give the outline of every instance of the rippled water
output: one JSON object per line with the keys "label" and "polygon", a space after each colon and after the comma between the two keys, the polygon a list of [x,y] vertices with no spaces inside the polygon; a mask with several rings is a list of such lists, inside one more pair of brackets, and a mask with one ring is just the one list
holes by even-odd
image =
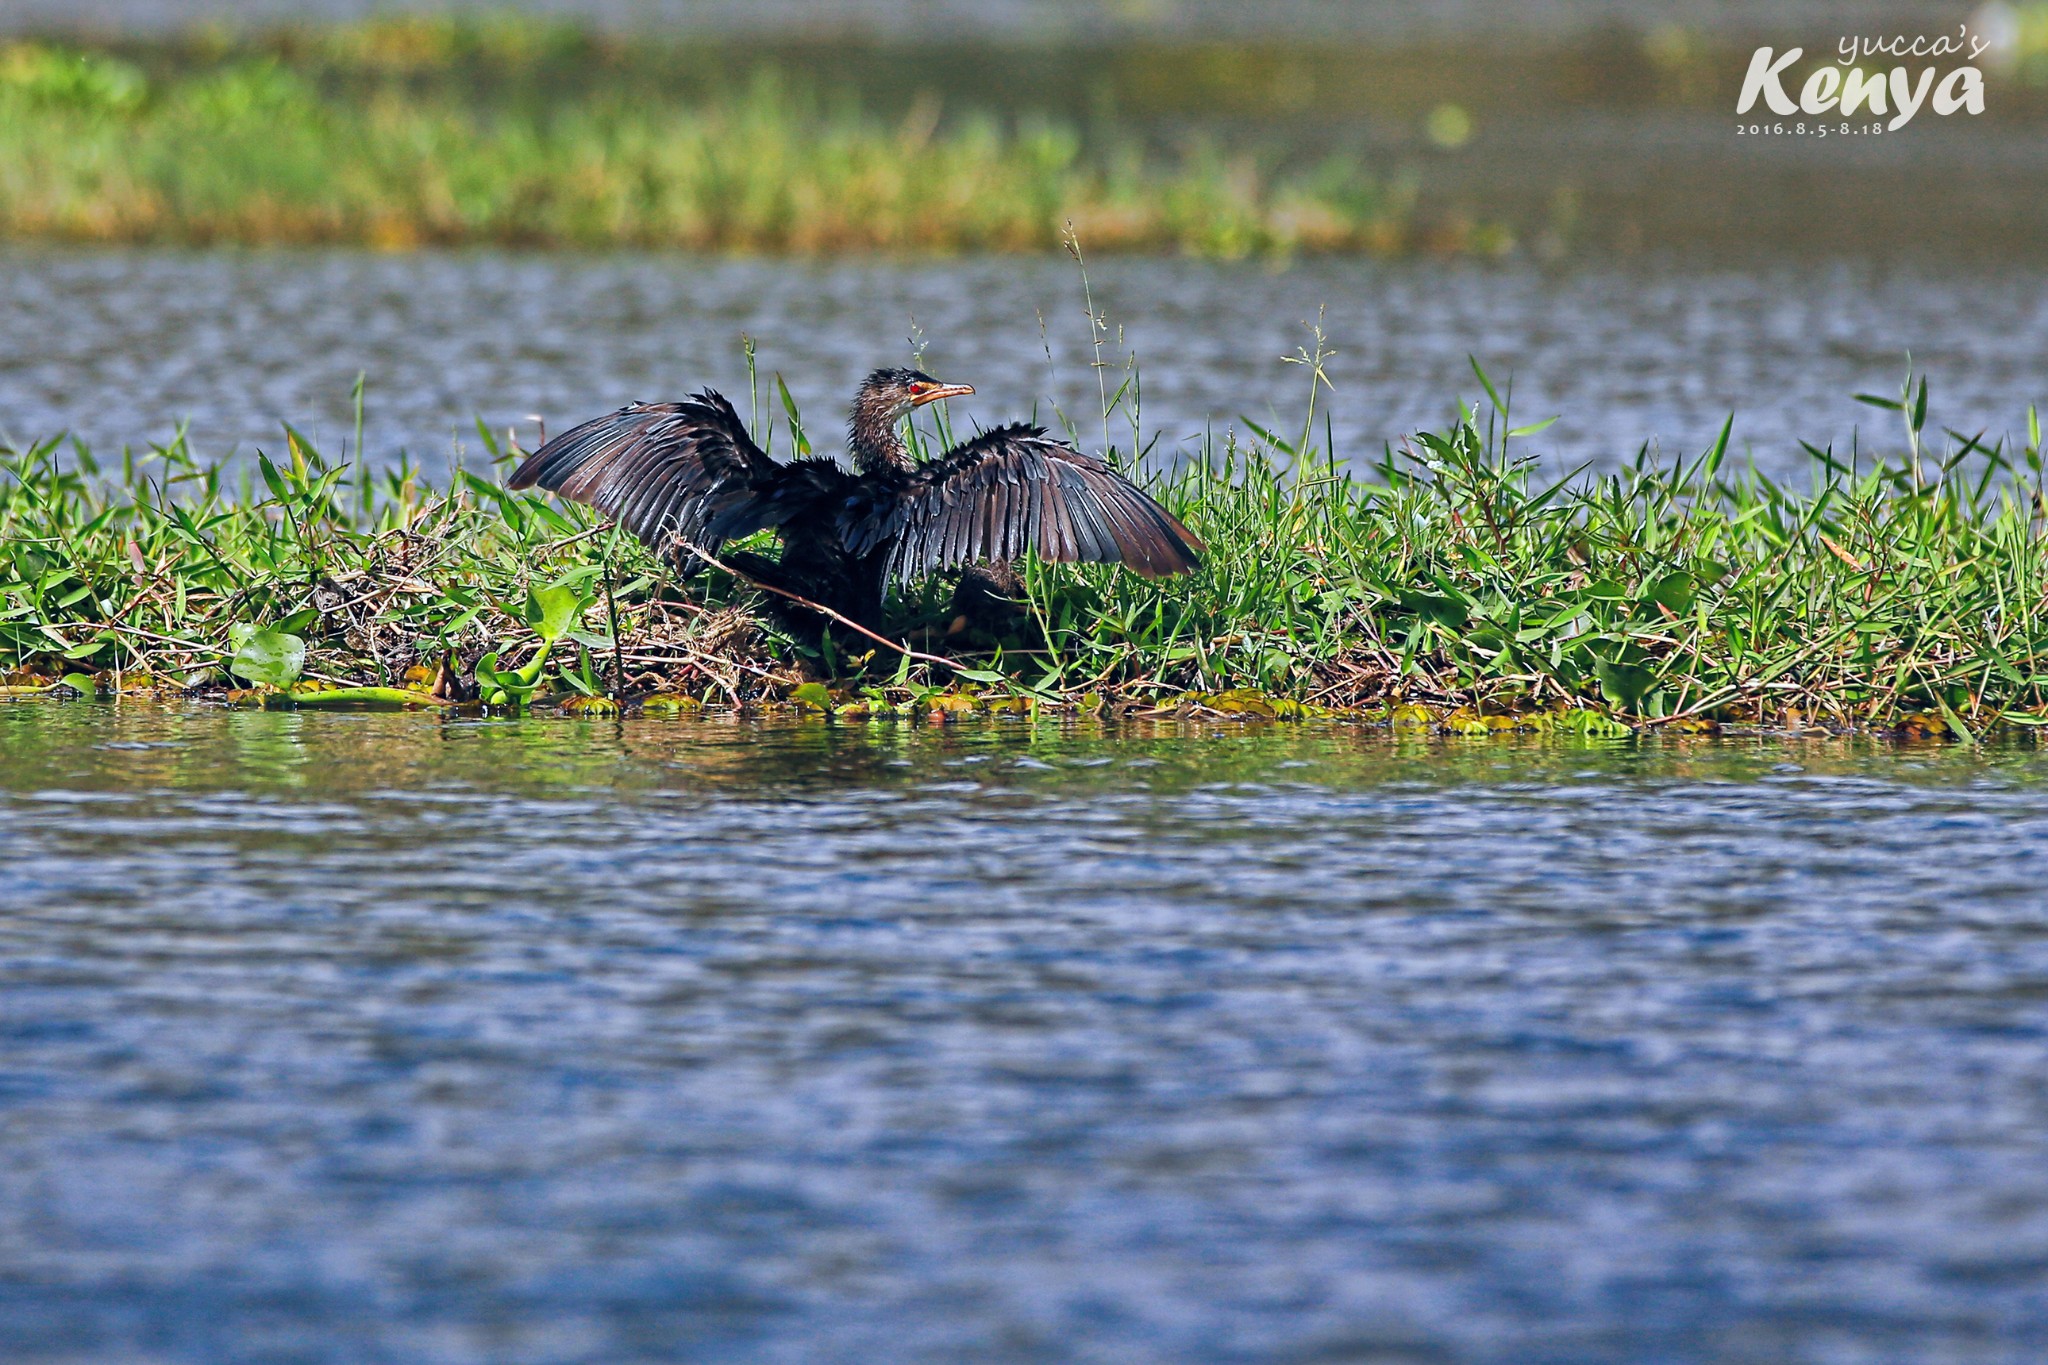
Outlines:
{"label": "rippled water", "polygon": [[0,1356],[25,1360],[361,1361],[882,1360],[2035,1361],[2048,1320],[2048,768],[2032,753],[1696,741],[1637,746],[1404,743],[1342,730],[1122,735],[1023,726],[937,730],[723,722],[506,722],[93,707],[0,706]]}
{"label": "rippled water", "polygon": [[[351,428],[349,389],[359,370],[369,374],[369,452],[383,460],[403,449],[440,468],[459,445],[478,460],[477,414],[497,429],[540,413],[554,429],[636,398],[676,397],[706,383],[745,393],[741,335],[757,337],[764,369],[783,372],[817,432],[835,441],[847,394],[868,368],[907,357],[912,330],[922,330],[931,369],[980,389],[955,415],[990,426],[1058,403],[1098,445],[1102,430],[1080,279],[1065,259],[812,263],[633,256],[15,251],[1,257],[0,433],[23,441],[69,429],[100,450],[167,437],[184,417],[202,454],[280,442],[278,423],[289,419],[335,451]],[[1307,391],[1302,368],[1285,363],[1319,314],[1336,354],[1327,404],[1340,450],[1368,459],[1409,431],[1442,427],[1454,398],[1477,396],[1468,354],[1513,383],[1518,414],[1562,419],[1531,444],[1560,461],[1618,464],[1649,440],[1668,453],[1698,453],[1734,411],[1736,444],[1780,477],[1808,467],[1797,442],[1898,446],[1895,419],[1854,402],[1854,392],[1895,393],[1909,353],[1932,380],[1934,421],[1968,432],[2023,432],[2027,405],[2046,399],[2040,360],[2048,351],[2048,266],[1762,261],[1738,269],[1659,258],[1547,269],[1465,263],[1320,261],[1287,269],[1115,258],[1093,267],[1097,303],[1120,330],[1111,360],[1135,349],[1142,363],[1143,426],[1172,446],[1249,419],[1298,431]]]}

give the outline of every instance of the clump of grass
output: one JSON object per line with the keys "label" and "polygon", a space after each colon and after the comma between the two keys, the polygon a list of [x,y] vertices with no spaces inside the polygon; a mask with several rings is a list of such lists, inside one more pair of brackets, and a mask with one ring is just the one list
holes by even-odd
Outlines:
{"label": "clump of grass", "polygon": [[[1009,120],[975,112],[943,120],[930,104],[888,121],[763,68],[683,96],[654,85],[561,84],[545,98],[478,98],[477,68],[573,70],[577,42],[551,28],[387,24],[280,44],[245,44],[141,65],[111,54],[22,43],[0,49],[0,235],[114,242],[575,245],[814,253],[869,250],[1026,251],[1053,248],[1070,222],[1102,249],[1176,250],[1227,257],[1302,250],[1396,251],[1417,241],[1412,191],[1340,160],[1278,176],[1259,160],[1198,141],[1163,159],[1114,138],[1088,145],[1072,123],[1036,114]],[[1499,229],[1435,230],[1432,246],[1495,251],[1509,244]]]}
{"label": "clump of grass", "polygon": [[1458,729],[1538,708],[1594,706],[1633,722],[1691,728],[1703,722],[1849,730],[1915,727],[1964,736],[2001,721],[2036,724],[2042,707],[2043,595],[2048,585],[2039,425],[2030,410],[2026,443],[2016,450],[1947,432],[1939,452],[1928,448],[1925,379],[1897,399],[1865,398],[1904,417],[1905,442],[1890,458],[1805,447],[1815,474],[1808,490],[1794,490],[1728,458],[1732,421],[1699,456],[1664,462],[1645,447],[1617,474],[1562,477],[1509,447],[1540,428],[1511,428],[1506,403],[1475,364],[1483,398],[1441,433],[1419,433],[1366,469],[1333,465],[1326,450],[1265,432],[1188,466],[1168,491],[1210,541],[1209,565],[1184,598],[1095,571],[1084,593],[1051,592],[1057,683],[1141,672],[1191,688],[1251,688],[1333,706],[1422,704]]}
{"label": "clump of grass", "polygon": [[[1969,737],[2002,722],[2042,723],[2044,624],[2043,462],[2037,421],[2016,449],[1949,434],[1930,445],[1925,380],[1879,403],[1903,418],[1903,445],[1888,458],[1810,448],[1813,485],[1798,492],[1729,460],[1729,427],[1700,456],[1664,463],[1646,448],[1620,473],[1559,479],[1512,447],[1535,429],[1510,427],[1507,402],[1475,364],[1483,399],[1367,467],[1338,463],[1310,412],[1297,436],[1254,430],[1212,442],[1156,488],[1211,547],[1197,576],[1154,584],[1106,568],[1028,565],[1029,622],[941,665],[847,638],[799,643],[759,624],[745,586],[718,575],[677,586],[636,548],[583,514],[466,471],[433,490],[404,467],[372,477],[326,460],[288,431],[285,460],[261,459],[236,490],[177,442],[111,469],[52,443],[0,457],[0,661],[44,681],[65,673],[220,691],[252,626],[305,642],[300,674],[329,684],[430,689],[444,700],[495,688],[501,699],[656,694],[716,705],[782,698],[847,715],[1007,704],[1288,716],[1337,711],[1474,733],[1525,725],[1925,729]],[[932,584],[898,603],[906,644],[943,649],[944,585]],[[1321,351],[1301,357],[1321,383]]]}

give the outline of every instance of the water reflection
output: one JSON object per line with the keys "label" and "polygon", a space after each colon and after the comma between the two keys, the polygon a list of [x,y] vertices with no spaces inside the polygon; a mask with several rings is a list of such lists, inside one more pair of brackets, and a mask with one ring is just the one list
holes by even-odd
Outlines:
{"label": "water reflection", "polygon": [[1342,723],[1302,726],[1132,722],[999,720],[960,726],[788,719],[766,715],[555,719],[256,711],[128,703],[31,703],[0,704],[0,789],[33,790],[56,780],[72,791],[378,792],[420,789],[541,793],[562,788],[645,796],[678,787],[770,795],[837,794],[864,788],[1092,795],[1139,789],[1160,796],[1448,785],[1546,792],[1616,782],[1778,786],[1797,781],[1905,780],[1920,788],[1987,783],[2031,787],[2045,773],[2025,740],[1977,751],[1941,743],[1904,745],[1873,739],[1769,739],[1682,737],[1617,741],[1511,736],[1480,741],[1408,735]]}

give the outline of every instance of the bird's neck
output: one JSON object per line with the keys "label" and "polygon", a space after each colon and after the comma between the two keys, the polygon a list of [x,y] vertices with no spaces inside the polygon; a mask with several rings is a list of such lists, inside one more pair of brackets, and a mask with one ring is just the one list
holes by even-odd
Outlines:
{"label": "bird's neck", "polygon": [[849,449],[856,465],[862,473],[872,473],[885,469],[909,470],[913,464],[908,448],[897,430],[897,422],[881,414],[866,412],[857,407],[852,415],[849,430]]}

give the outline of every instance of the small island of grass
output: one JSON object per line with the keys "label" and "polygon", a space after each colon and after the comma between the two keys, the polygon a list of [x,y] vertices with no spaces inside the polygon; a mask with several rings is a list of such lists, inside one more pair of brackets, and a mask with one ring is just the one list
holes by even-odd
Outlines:
{"label": "small island of grass", "polygon": [[[1813,487],[1798,492],[1729,460],[1729,427],[1698,456],[1665,461],[1645,450],[1618,473],[1562,475],[1525,456],[1494,387],[1474,368],[1486,397],[1441,433],[1421,433],[1366,467],[1333,462],[1311,414],[1294,437],[1259,430],[1210,443],[1150,486],[1208,545],[1198,574],[1154,583],[1106,567],[1027,564],[1028,608],[1004,638],[949,637],[944,582],[929,582],[894,604],[895,645],[843,634],[798,640],[770,626],[748,584],[715,571],[680,584],[636,544],[575,506],[505,490],[495,474],[458,470],[450,487],[430,487],[406,466],[375,473],[326,459],[292,432],[284,459],[259,458],[238,489],[176,442],[113,468],[57,441],[0,456],[0,660],[12,694],[152,690],[292,705],[366,701],[565,706],[569,711],[791,705],[847,718],[992,710],[1287,718],[1328,715],[1477,735],[1509,730],[1751,727],[1973,736],[2048,720],[2041,661],[2048,646],[2040,433],[2032,414],[2022,447],[1929,435],[1925,381],[1886,401],[1904,420],[1904,447],[1889,458],[1812,449]],[[383,694],[315,695],[337,687],[385,689]]]}

